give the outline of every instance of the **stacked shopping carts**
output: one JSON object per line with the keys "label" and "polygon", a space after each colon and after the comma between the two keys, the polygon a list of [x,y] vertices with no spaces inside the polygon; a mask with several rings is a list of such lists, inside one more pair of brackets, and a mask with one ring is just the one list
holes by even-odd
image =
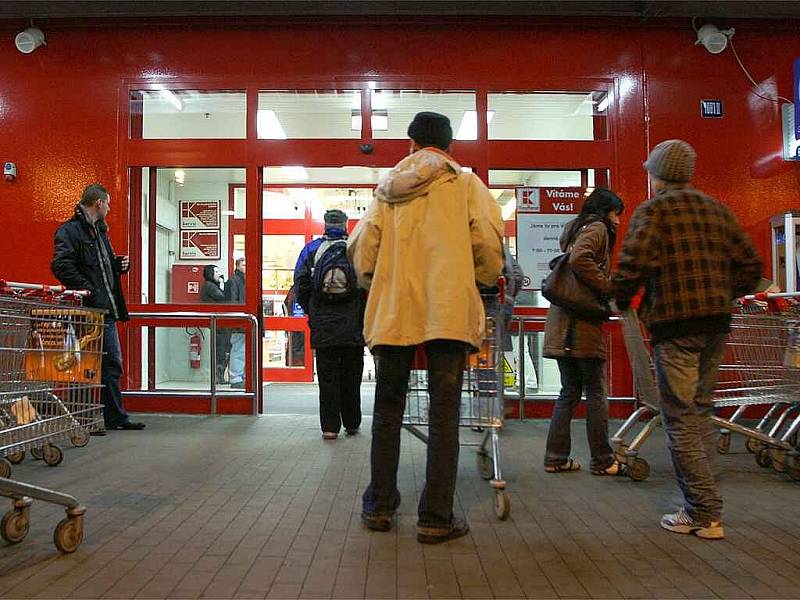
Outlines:
{"label": "stacked shopping carts", "polygon": [[58,443],[68,440],[77,446],[87,445],[91,431],[102,428],[102,405],[100,401],[100,374],[102,358],[103,312],[81,306],[82,294],[56,287],[0,281],[0,495],[12,498],[13,508],[2,517],[0,535],[10,543],[20,542],[28,533],[31,498],[66,506],[67,517],[56,528],[54,542],[61,552],[73,552],[82,541],[82,516],[86,510],[72,496],[10,480],[11,464],[21,463],[27,452],[54,467],[62,461],[63,453]]}
{"label": "stacked shopping carts", "polygon": [[[720,428],[719,453],[727,453],[731,445],[731,432],[747,437],[746,448],[755,454],[757,463],[763,467],[771,467],[795,480],[800,480],[800,445],[797,440],[800,429],[800,301],[799,293],[762,294],[740,298],[732,319],[730,335],[725,356],[720,367],[720,377],[714,395],[715,416],[710,418]],[[638,407],[612,437],[618,460],[627,465],[627,473],[634,480],[641,481],[649,477],[649,464],[639,454],[640,449],[661,421],[649,344],[634,310],[627,310],[622,315],[623,334],[633,373]],[[750,407],[759,407],[764,414],[756,425],[746,425],[741,422]],[[642,420],[645,424],[635,430]]]}
{"label": "stacked shopping carts", "polygon": [[[504,319],[504,299],[505,281],[501,277],[496,290],[482,294],[486,317],[484,340],[478,353],[470,355],[464,376],[458,425],[479,434],[481,441],[467,442],[462,441],[462,445],[477,447],[477,460],[478,470],[482,478],[489,481],[494,491],[494,508],[497,519],[505,520],[510,513],[510,501],[505,491],[506,483],[502,476],[500,461],[500,449],[498,431],[503,425],[504,396],[502,340]],[[403,421],[403,427],[427,444],[428,436],[419,428],[429,426],[429,396],[425,357],[420,347],[412,366]]]}

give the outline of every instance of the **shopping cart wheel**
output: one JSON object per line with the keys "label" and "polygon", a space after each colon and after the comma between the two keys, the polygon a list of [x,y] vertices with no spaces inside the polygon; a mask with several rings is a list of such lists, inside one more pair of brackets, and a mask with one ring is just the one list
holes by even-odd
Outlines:
{"label": "shopping cart wheel", "polygon": [[756,452],[755,456],[756,462],[760,467],[765,468],[769,468],[772,462],[772,458],[770,454],[770,449],[766,447],[762,447]]}
{"label": "shopping cart wheel", "polygon": [[640,482],[645,480],[649,477],[650,471],[649,463],[644,459],[637,457],[627,465],[628,476],[634,481]]}
{"label": "shopping cart wheel", "polygon": [[794,481],[800,481],[800,456],[796,455],[788,456],[785,473]]}
{"label": "shopping cart wheel", "polygon": [[43,454],[43,458],[45,463],[49,466],[57,466],[62,462],[63,458],[63,453],[59,447],[52,444],[49,444],[44,447]]}
{"label": "shopping cart wheel", "polygon": [[718,440],[717,451],[721,454],[726,454],[730,451],[731,445],[731,437],[730,433],[726,433],[721,435]]}
{"label": "shopping cart wheel", "polygon": [[6,457],[11,464],[20,464],[24,460],[25,456],[25,450],[19,449],[8,454]]}
{"label": "shopping cart wheel", "polygon": [[89,443],[90,439],[90,433],[86,430],[81,430],[71,436],[70,441],[74,447],[85,447]]}
{"label": "shopping cart wheel", "polygon": [[11,463],[5,458],[0,457],[0,477],[9,478],[11,474]]}
{"label": "shopping cart wheel", "polygon": [[504,490],[500,489],[495,490],[494,508],[496,517],[500,520],[506,520],[510,513],[511,508],[510,499]]}
{"label": "shopping cart wheel", "polygon": [[75,552],[82,542],[83,534],[82,517],[68,517],[60,521],[56,527],[54,533],[54,543],[57,549],[63,553],[70,553]]}
{"label": "shopping cart wheel", "polygon": [[480,476],[485,480],[489,480],[493,478],[494,474],[494,468],[492,459],[486,451],[479,451],[477,454],[477,465]]}
{"label": "shopping cart wheel", "polygon": [[31,448],[30,451],[31,457],[35,459],[36,460],[42,460],[44,452],[42,447],[37,447],[39,448]]}
{"label": "shopping cart wheel", "polygon": [[5,513],[0,524],[0,534],[5,541],[11,544],[15,544],[21,542],[27,535],[30,526],[27,507],[20,508],[17,507]]}
{"label": "shopping cart wheel", "polygon": [[761,442],[753,438],[747,438],[745,446],[748,452],[755,454],[763,446]]}
{"label": "shopping cart wheel", "polygon": [[785,450],[775,449],[771,452],[771,465],[773,469],[777,472],[781,473],[785,472],[786,468],[787,458],[787,454]]}

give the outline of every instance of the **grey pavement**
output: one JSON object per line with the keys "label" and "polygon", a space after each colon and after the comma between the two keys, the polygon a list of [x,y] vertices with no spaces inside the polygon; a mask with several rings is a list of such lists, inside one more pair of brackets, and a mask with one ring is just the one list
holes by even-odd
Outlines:
{"label": "grey pavement", "polygon": [[[369,478],[369,418],[361,435],[323,442],[315,413],[300,416],[210,417],[139,415],[149,425],[145,431],[114,431],[82,448],[66,448],[64,462],[55,469],[29,459],[14,468],[14,478],[75,494],[87,507],[85,541],[76,553],[61,557],[52,545],[52,530],[64,512],[59,508],[34,502],[28,538],[16,546],[0,545],[0,598],[721,598],[797,598],[800,594],[800,512],[797,508],[800,486],[773,472],[760,469],[737,438],[731,454],[721,458],[727,540],[712,542],[668,533],[657,526],[661,514],[674,508],[678,498],[660,431],[649,441],[643,453],[652,463],[652,476],[645,482],[591,476],[588,472],[548,475],[541,468],[547,421],[509,422],[502,432],[502,459],[512,505],[510,518],[503,523],[494,518],[492,490],[477,474],[474,448],[462,447],[456,511],[469,519],[471,534],[446,545],[425,547],[415,541],[416,502],[424,477],[425,445],[404,431],[400,471],[401,504],[397,528],[388,533],[368,532],[359,521],[360,495]],[[574,455],[587,465],[584,423],[574,422]],[[462,441],[475,441],[478,434],[465,430]]]}

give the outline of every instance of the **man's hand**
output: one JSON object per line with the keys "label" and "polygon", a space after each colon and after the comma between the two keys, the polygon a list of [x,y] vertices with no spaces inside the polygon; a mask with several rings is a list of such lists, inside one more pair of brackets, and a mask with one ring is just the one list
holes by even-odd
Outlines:
{"label": "man's hand", "polygon": [[123,256],[119,257],[121,270],[123,273],[128,271],[129,270],[130,264],[129,256],[125,255],[127,256]]}

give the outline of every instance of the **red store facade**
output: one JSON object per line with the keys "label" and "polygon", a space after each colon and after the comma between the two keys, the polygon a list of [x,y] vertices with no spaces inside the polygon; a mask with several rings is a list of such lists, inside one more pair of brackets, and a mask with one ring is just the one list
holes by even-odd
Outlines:
{"label": "red store facade", "polygon": [[[633,210],[647,195],[647,180],[641,165],[650,147],[665,138],[686,138],[700,154],[695,185],[729,204],[757,244],[771,277],[769,217],[798,207],[800,184],[799,164],[783,161],[780,104],[757,96],[729,50],[715,56],[696,45],[690,20],[638,22],[579,18],[286,17],[267,19],[180,22],[176,20],[37,24],[47,31],[47,45],[26,56],[13,47],[19,23],[0,23],[0,159],[17,164],[17,180],[0,182],[3,202],[0,276],[10,280],[53,282],[49,267],[56,224],[69,217],[84,185],[98,180],[112,191],[111,236],[118,254],[130,254],[134,267],[125,285],[132,312],[144,314],[122,328],[127,406],[134,411],[251,413],[269,402],[269,390],[260,398],[261,381],[309,381],[313,375],[304,320],[283,305],[295,257],[304,243],[321,233],[324,208],[345,207],[353,225],[368,202],[377,178],[409,151],[404,129],[416,110],[432,109],[449,114],[457,132],[453,156],[484,179],[505,204],[517,186],[611,187],[626,201],[622,232]],[[800,53],[799,22],[751,21],[714,23],[736,27],[735,49],[766,95],[793,97],[791,63]],[[252,314],[264,329],[247,339],[248,375],[244,392],[211,386],[208,366],[188,366],[187,337],[199,327],[208,361],[207,315],[214,313],[228,326],[257,327],[241,313]],[[200,304],[193,283],[207,263],[230,275],[239,256],[247,260],[245,305]],[[609,324],[611,397],[631,397],[630,371],[617,329]],[[723,118],[702,118],[700,100],[722,100]],[[522,315],[544,316],[535,295],[516,310]],[[515,247],[516,229],[513,210],[504,211],[507,237]],[[213,215],[200,226],[186,215],[200,205]],[[204,314],[163,318],[152,314],[176,312]],[[526,323],[531,335],[542,328],[536,320]],[[553,396],[540,384],[540,400]]]}

